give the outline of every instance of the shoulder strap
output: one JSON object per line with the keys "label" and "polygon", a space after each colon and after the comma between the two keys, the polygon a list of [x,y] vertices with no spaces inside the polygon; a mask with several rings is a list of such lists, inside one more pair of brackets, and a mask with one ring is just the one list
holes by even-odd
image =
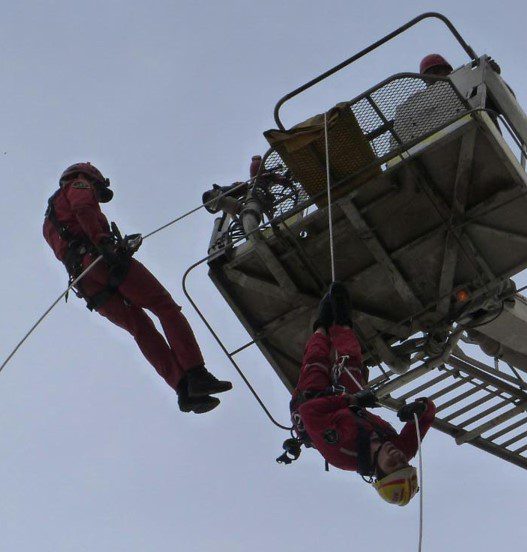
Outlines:
{"label": "shoulder strap", "polygon": [[66,241],[70,241],[73,237],[67,227],[63,224],[59,222],[56,216],[54,205],[54,202],[56,198],[61,191],[59,188],[48,200],[48,205],[45,213],[45,217],[52,223],[61,238]]}

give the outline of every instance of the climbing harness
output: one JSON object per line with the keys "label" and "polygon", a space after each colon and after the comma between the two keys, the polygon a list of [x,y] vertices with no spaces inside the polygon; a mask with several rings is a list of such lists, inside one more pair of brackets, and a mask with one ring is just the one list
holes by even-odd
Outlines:
{"label": "climbing harness", "polygon": [[[105,243],[114,251],[112,260],[105,259],[108,265],[108,281],[106,287],[94,295],[89,295],[84,292],[81,281],[74,286],[77,296],[85,299],[87,308],[91,311],[99,309],[115,294],[126,276],[130,265],[130,259],[140,246],[142,241],[141,234],[136,234],[123,237],[116,224],[111,222],[111,237],[105,239]],[[67,245],[67,249],[64,261],[69,277],[68,286],[76,279],[83,270],[83,261],[86,254],[90,254],[95,258],[101,251],[86,237],[75,236],[67,225],[59,221],[56,215],[54,201],[63,188],[59,188],[48,200],[48,205],[45,215],[46,219],[50,221],[60,237]],[[68,173],[71,167],[62,174]],[[106,255],[102,250],[103,259]],[[65,300],[69,297],[66,293]]]}

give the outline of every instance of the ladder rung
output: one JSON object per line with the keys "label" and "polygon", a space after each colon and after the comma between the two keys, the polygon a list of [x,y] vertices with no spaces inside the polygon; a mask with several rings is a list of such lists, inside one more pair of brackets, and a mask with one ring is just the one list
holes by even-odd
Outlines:
{"label": "ladder rung", "polygon": [[437,407],[437,413],[447,408],[480,391],[486,388],[482,387],[480,388],[476,387],[473,387],[467,391],[458,396],[457,396],[442,404]]}
{"label": "ladder rung", "polygon": [[[476,415],[466,420],[459,425],[460,428],[464,428],[469,425],[477,421],[498,410],[510,404],[511,404],[508,400],[504,400],[480,412]],[[490,397],[493,398],[495,397]]]}
{"label": "ladder rung", "polygon": [[504,413],[503,413],[478,427],[463,434],[456,438],[456,444],[462,444],[471,440],[479,436],[486,431],[500,424],[517,415],[521,412],[524,412],[525,410],[523,406],[518,406],[514,408]]}
{"label": "ladder rung", "polygon": [[398,400],[404,400],[417,394],[421,392],[447,378],[451,376],[449,373],[441,374],[441,375],[406,393],[398,398]]}
{"label": "ladder rung", "polygon": [[[487,437],[487,439],[492,441],[527,423],[527,418],[524,418],[499,431],[492,435]],[[507,446],[505,442],[498,446]]]}
{"label": "ladder rung", "polygon": [[517,435],[505,442],[500,445],[500,446],[505,447],[507,447],[512,444],[522,439],[522,438],[527,436],[527,431],[524,432]]}
{"label": "ladder rung", "polygon": [[490,400],[495,397],[489,394],[479,399],[473,403],[471,403],[460,409],[443,418],[444,421],[449,421],[457,417]]}

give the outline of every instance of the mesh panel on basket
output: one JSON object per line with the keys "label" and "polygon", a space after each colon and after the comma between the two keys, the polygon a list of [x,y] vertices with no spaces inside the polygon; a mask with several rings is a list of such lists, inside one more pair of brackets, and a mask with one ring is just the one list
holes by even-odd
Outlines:
{"label": "mesh panel on basket", "polygon": [[[339,104],[327,112],[330,168],[333,184],[345,180],[333,193],[333,197],[337,198],[381,172],[381,162],[390,158],[391,152],[427,136],[447,123],[457,118],[468,109],[450,81],[418,76],[398,76],[353,101]],[[296,198],[280,201],[279,212],[283,213],[300,203],[307,202],[327,188],[326,175],[324,115],[317,115],[285,131],[269,130],[264,135],[274,150],[266,161],[266,169],[271,169],[274,161],[292,173],[294,185],[298,191]],[[326,197],[322,195],[315,202],[320,208],[326,204]]]}
{"label": "mesh panel on basket", "polygon": [[[308,195],[312,197],[326,189],[324,119],[323,115],[318,115],[286,131],[271,130],[264,133],[270,144],[280,155]],[[330,164],[333,181],[339,181],[352,175],[362,168],[374,162],[376,157],[349,105],[345,103],[336,106],[328,112],[328,135]],[[336,196],[345,194],[352,182],[337,191]],[[320,207],[326,203],[326,198],[322,196],[315,201]],[[374,168],[375,173],[381,172],[379,168]],[[370,173],[366,178],[372,178]]]}
{"label": "mesh panel on basket", "polygon": [[270,191],[273,196],[273,216],[277,216],[289,212],[298,204],[307,203],[309,200],[309,196],[298,181],[294,177],[286,164],[277,151],[272,150],[265,158],[264,172],[270,172],[285,177],[285,184],[271,184]]}
{"label": "mesh panel on basket", "polygon": [[465,107],[453,88],[450,82],[439,81],[414,94],[406,101],[397,106],[394,118],[394,132],[403,144],[427,135],[465,111]]}

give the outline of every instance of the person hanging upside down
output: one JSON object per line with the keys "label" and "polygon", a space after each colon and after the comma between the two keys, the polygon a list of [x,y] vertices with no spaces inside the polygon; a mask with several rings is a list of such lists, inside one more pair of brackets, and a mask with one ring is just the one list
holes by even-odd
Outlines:
{"label": "person hanging upside down", "polygon": [[[299,379],[291,401],[291,408],[293,425],[300,436],[319,451],[328,463],[343,470],[356,471],[372,484],[384,501],[405,506],[418,491],[416,468],[409,465],[409,460],[415,456],[418,446],[413,413],[418,415],[421,438],[426,434],[435,417],[435,406],[429,399],[421,398],[399,410],[398,417],[406,423],[399,435],[388,422],[368,411],[367,408],[379,406],[375,395],[371,390],[363,389],[368,383],[368,370],[361,364],[361,347],[352,328],[349,297],[343,284],[334,283],[321,302],[313,333],[306,346]],[[333,366],[341,366],[340,372],[332,379]]]}
{"label": "person hanging upside down", "polygon": [[[177,393],[179,406],[182,412],[205,413],[219,405],[219,399],[209,395],[229,391],[233,385],[227,381],[220,381],[206,370],[201,352],[189,323],[169,293],[145,267],[131,256],[140,245],[141,237],[135,234],[135,240],[122,240],[116,231],[112,232],[110,226],[99,205],[112,199],[113,193],[109,188],[109,182],[96,167],[87,162],[72,165],[63,172],[59,180],[60,187],[49,200],[42,233],[58,259],[64,263],[72,281],[100,255],[104,258],[90,270],[77,285],[78,294],[87,301],[87,306],[131,334],[145,357],[156,370]],[[158,332],[145,310],[155,315],[160,321],[164,335]]]}

